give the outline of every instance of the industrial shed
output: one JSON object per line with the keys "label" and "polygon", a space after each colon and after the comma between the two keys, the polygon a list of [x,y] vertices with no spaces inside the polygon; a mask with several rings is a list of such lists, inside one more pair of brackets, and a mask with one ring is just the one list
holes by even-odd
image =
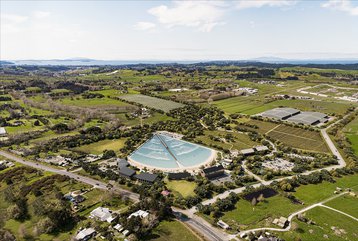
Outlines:
{"label": "industrial shed", "polygon": [[276,108],[269,110],[262,113],[261,112],[261,116],[275,119],[284,120],[289,118],[300,113],[300,110],[299,110],[292,108]]}
{"label": "industrial shed", "polygon": [[288,121],[300,124],[311,125],[316,125],[320,123],[324,123],[328,121],[328,116],[325,114],[317,112],[302,112],[289,118],[286,120]]}

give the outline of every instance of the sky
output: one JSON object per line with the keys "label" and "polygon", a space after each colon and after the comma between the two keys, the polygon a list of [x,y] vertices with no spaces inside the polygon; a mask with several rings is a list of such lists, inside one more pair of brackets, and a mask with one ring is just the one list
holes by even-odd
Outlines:
{"label": "sky", "polygon": [[235,1],[93,1],[27,1],[1,0],[0,60],[53,59],[84,58],[107,60],[232,60],[249,59],[267,56],[296,59],[358,58],[358,1],[346,0],[324,0],[320,1],[294,0],[257,0]]}

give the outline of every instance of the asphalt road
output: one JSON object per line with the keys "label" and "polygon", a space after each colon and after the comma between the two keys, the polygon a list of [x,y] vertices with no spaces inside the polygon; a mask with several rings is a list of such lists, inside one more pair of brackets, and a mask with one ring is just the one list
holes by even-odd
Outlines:
{"label": "asphalt road", "polygon": [[205,234],[206,239],[213,241],[219,241],[230,240],[229,236],[225,235],[214,227],[209,224],[208,223],[197,216],[190,217],[185,214],[185,211],[174,207],[172,207],[174,215],[181,221],[189,225],[200,233]]}

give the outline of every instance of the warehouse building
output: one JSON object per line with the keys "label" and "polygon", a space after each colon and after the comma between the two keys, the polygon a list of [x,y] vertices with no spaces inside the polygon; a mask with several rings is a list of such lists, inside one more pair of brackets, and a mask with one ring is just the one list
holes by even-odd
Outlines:
{"label": "warehouse building", "polygon": [[261,112],[261,116],[270,118],[274,119],[285,120],[291,117],[300,113],[300,110],[299,110],[292,108],[276,108],[269,110],[262,113]]}
{"label": "warehouse building", "polygon": [[317,112],[302,112],[298,114],[291,117],[287,119],[288,121],[293,122],[299,124],[312,125],[316,125],[321,123],[325,123],[327,122],[329,117],[325,114]]}
{"label": "warehouse building", "polygon": [[274,108],[274,109],[266,111],[260,114],[261,116],[274,119],[280,120],[284,120],[295,123],[299,124],[310,125],[315,125],[328,122],[329,118],[326,114],[317,112],[312,112],[308,111],[306,112],[302,112],[299,110],[292,108]]}

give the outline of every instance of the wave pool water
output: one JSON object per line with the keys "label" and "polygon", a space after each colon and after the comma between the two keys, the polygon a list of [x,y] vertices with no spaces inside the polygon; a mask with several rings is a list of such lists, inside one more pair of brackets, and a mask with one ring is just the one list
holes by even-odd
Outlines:
{"label": "wave pool water", "polygon": [[210,161],[212,161],[215,151],[209,148],[196,144],[181,140],[168,136],[164,134],[154,134],[153,137],[146,142],[142,145],[127,158],[132,161],[139,164],[150,168],[163,169],[184,169],[199,166]]}

